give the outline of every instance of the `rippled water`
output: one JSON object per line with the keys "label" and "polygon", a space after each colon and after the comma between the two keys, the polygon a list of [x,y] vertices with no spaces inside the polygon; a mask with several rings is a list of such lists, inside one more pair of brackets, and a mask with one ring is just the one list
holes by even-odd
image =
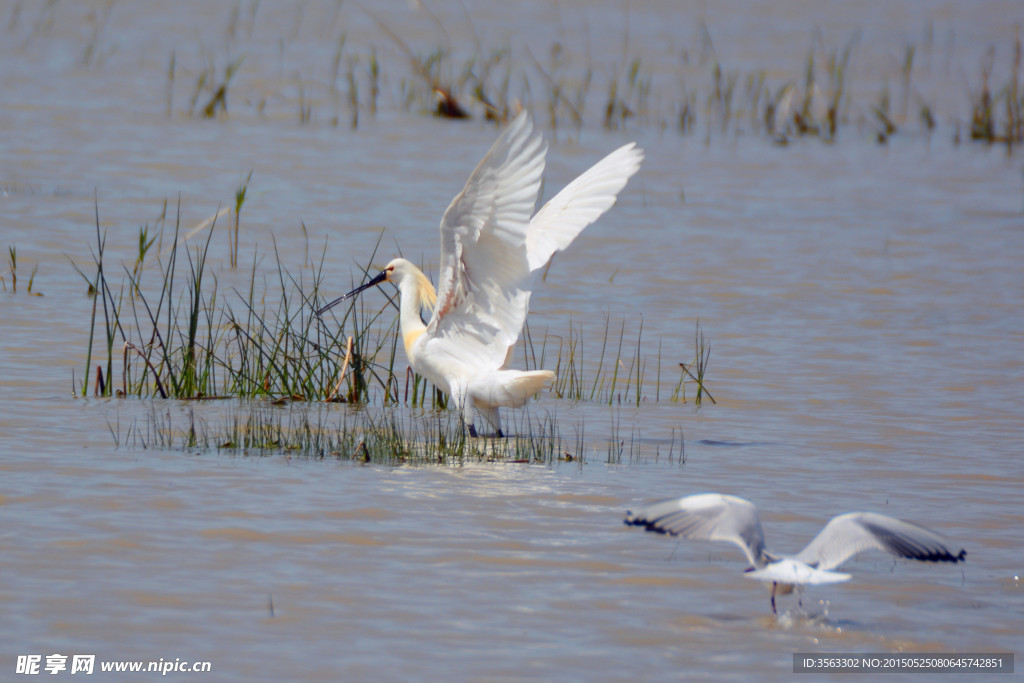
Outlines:
{"label": "rippled water", "polygon": [[[611,134],[589,124],[578,137],[561,134],[549,153],[547,195],[606,152],[634,138],[648,151],[645,166],[612,211],[557,260],[532,303],[531,331],[565,335],[570,314],[589,339],[604,333],[605,315],[661,350],[660,385],[651,353],[641,408],[572,404],[546,395],[528,409],[554,417],[569,442],[582,432],[584,461],[558,465],[484,464],[453,468],[360,466],[345,462],[115,446],[115,435],[150,412],[150,402],[72,398],[72,371],[81,380],[91,299],[66,257],[88,264],[96,198],[112,261],[131,260],[138,229],[180,198],[185,226],[212,215],[253,168],[243,244],[269,254],[273,234],[283,261],[301,270],[308,232],[312,251],[326,248],[339,291],[345,289],[386,225],[381,255],[402,254],[436,268],[437,219],[496,133],[489,125],[440,121],[387,107],[353,131],[329,123],[330,104],[316,110],[310,126],[297,124],[297,91],[279,83],[327,66],[340,30],[349,25],[353,45],[392,44],[347,4],[331,25],[329,9],[307,2],[301,23],[290,8],[266,3],[253,39],[234,48],[247,57],[228,118],[209,122],[181,115],[195,73],[180,73],[172,116],[166,116],[166,70],[171,49],[185,70],[202,46],[223,61],[215,40],[233,5],[207,4],[158,17],[134,5],[115,5],[89,64],[81,64],[99,16],[68,7],[0,2],[0,21],[8,24],[0,55],[0,242],[17,247],[19,293],[0,292],[0,567],[0,667],[10,673],[18,654],[93,653],[100,659],[209,660],[216,678],[509,678],[666,679],[684,675],[788,678],[796,651],[1013,651],[1022,633],[1024,372],[1024,191],[1019,154],[952,144],[948,119],[933,138],[898,136],[884,148],[859,131],[831,146],[808,140],[782,149],[755,135],[712,139],[644,125]],[[968,548],[962,567],[916,565],[869,553],[846,565],[852,582],[808,591],[806,618],[783,596],[780,619],[771,618],[766,589],[742,578],[739,551],[710,544],[680,544],[622,526],[623,512],[652,500],[708,490],[744,495],[761,506],[771,547],[795,552],[835,513],[865,508],[924,523]],[[746,26],[768,8],[735,2],[735,13],[706,13],[720,53],[742,43],[737,61],[790,54],[792,35],[806,36],[815,23],[784,3],[778,32]],[[818,18],[826,32],[865,31],[863,41],[896,55],[921,33],[918,4],[905,2],[878,16],[840,11]],[[936,36],[957,20],[959,46],[1005,45],[1015,5],[990,4],[1003,20],[984,23],[967,2],[935,8]],[[713,347],[708,379],[717,406],[669,403],[679,362],[691,360],[696,319]],[[513,17],[500,4],[479,9],[476,29],[490,38],[556,11],[536,2]],[[388,18],[413,38],[431,34],[430,22],[401,5]],[[590,31],[617,35],[620,6],[592,7]],[[634,32],[666,22],[670,8],[631,8]],[[214,240],[222,288],[246,282],[225,268],[226,247]],[[674,49],[690,40],[701,14],[687,9]],[[270,88],[265,118],[255,112],[263,78]],[[667,452],[685,435],[685,464]],[[625,454],[609,465],[609,443],[620,440]],[[572,33],[574,4],[562,4],[562,21]],[[38,263],[33,289],[45,296],[26,295],[28,275]],[[793,61],[778,61],[798,74],[803,42]],[[886,61],[865,48],[864,65]]]}

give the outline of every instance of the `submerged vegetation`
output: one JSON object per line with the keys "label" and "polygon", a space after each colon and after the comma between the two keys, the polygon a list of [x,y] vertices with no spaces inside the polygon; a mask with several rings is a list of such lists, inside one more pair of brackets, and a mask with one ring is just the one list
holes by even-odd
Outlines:
{"label": "submerged vegetation", "polygon": [[[876,86],[853,82],[862,44],[860,30],[832,47],[819,29],[812,29],[804,63],[788,75],[778,68],[733,68],[716,49],[711,27],[698,21],[697,45],[680,49],[676,55],[653,54],[649,45],[631,43],[627,8],[621,50],[602,45],[600,62],[588,44],[574,51],[567,35],[559,38],[543,53],[502,44],[487,46],[466,11],[459,21],[469,26],[471,41],[455,42],[444,22],[421,5],[439,44],[426,43],[420,30],[416,45],[397,24],[364,7],[355,10],[374,28],[363,34],[384,42],[353,44],[342,26],[328,64],[306,64],[296,82],[282,83],[270,97],[241,79],[247,69],[262,84],[267,77],[259,63],[225,57],[220,69],[208,49],[200,49],[198,62],[186,67],[180,50],[170,54],[167,112],[172,114],[175,76],[195,79],[188,102],[177,111],[185,116],[227,116],[227,89],[243,90],[237,100],[263,117],[296,92],[298,121],[305,126],[322,120],[336,126],[344,120],[355,130],[361,114],[374,119],[385,102],[398,110],[456,119],[479,118],[501,122],[522,105],[555,130],[579,130],[587,124],[599,124],[610,131],[633,126],[651,126],[688,135],[702,132],[705,140],[748,134],[762,135],[783,146],[803,137],[833,143],[844,133],[885,144],[895,135],[931,136],[940,123],[949,123],[952,139],[1005,144],[1008,151],[1024,139],[1024,93],[1021,89],[1021,45],[1019,30],[1010,47],[1010,58],[997,68],[996,47],[989,47],[976,70],[963,66],[956,84],[936,83],[932,66],[935,39],[929,22],[920,43],[909,41],[899,48]],[[253,3],[244,22],[240,20],[241,2],[230,17],[224,36],[229,56],[251,37],[261,4]],[[946,50],[951,53],[954,40],[951,30]],[[329,23],[341,23],[335,10]],[[948,53],[944,73],[949,76]]]}
{"label": "submerged vegetation", "polygon": [[[0,289],[15,294],[18,292],[18,257],[16,245],[10,245],[8,248],[8,259],[6,272],[0,273]],[[42,296],[39,292],[33,290],[34,283],[39,264],[35,263],[27,281],[27,287],[24,287],[24,291],[29,295]]]}
{"label": "submerged vegetation", "polygon": [[1024,93],[1021,89],[1020,81],[1022,62],[1022,48],[1019,33],[1013,48],[1012,65],[1008,82],[993,92],[992,75],[995,64],[995,50],[990,48],[983,59],[980,70],[980,81],[975,89],[971,89],[971,119],[969,129],[970,140],[985,142],[989,144],[998,143],[1005,144],[1008,150],[1012,150],[1014,145],[1024,141]]}
{"label": "submerged vegetation", "polygon": [[[446,396],[412,371],[399,351],[397,295],[385,290],[387,304],[371,310],[358,298],[323,319],[317,318],[325,254],[296,274],[283,263],[275,247],[273,276],[263,281],[257,274],[258,253],[254,253],[245,289],[222,290],[210,264],[210,244],[224,210],[185,233],[180,224],[180,205],[172,222],[165,209],[157,225],[140,227],[135,262],[111,274],[96,202],[96,244],[91,269],[74,263],[93,298],[86,354],[86,372],[74,389],[81,395],[175,399],[187,408],[187,420],[172,418],[173,410],[155,404],[141,427],[136,421],[123,433],[111,427],[117,443],[293,453],[392,462],[462,462],[470,459],[541,462],[578,459],[585,450],[580,437],[569,446],[555,430],[553,420],[523,418],[517,435],[505,440],[469,440],[456,413],[446,410]],[[557,397],[612,406],[636,406],[662,400],[660,343],[652,387],[643,346],[643,325],[639,325],[634,343],[629,343],[625,321],[616,326],[607,317],[599,354],[593,361],[585,357],[582,328],[571,323],[567,338],[547,335],[535,341],[526,327],[520,344],[525,367],[554,367],[559,377],[551,392]],[[671,401],[686,401],[686,384],[697,386],[693,402],[698,406],[708,394],[703,377],[710,353],[699,326],[695,360],[684,364]],[[239,213],[250,179],[239,188],[233,220],[229,221],[229,269],[237,269]],[[224,398],[231,407],[218,428],[197,417],[195,406]],[[606,456],[613,463],[622,457],[627,442],[616,437]],[[347,409],[330,409],[332,403],[350,404]]]}
{"label": "submerged vegetation", "polygon": [[257,401],[234,401],[216,405],[217,411],[196,402],[149,403],[143,416],[109,425],[116,444],[147,448],[166,448],[252,455],[270,454],[395,465],[460,465],[475,462],[490,462],[536,464],[576,463],[580,466],[594,458],[615,465],[645,457],[682,465],[685,461],[685,446],[682,432],[673,429],[669,440],[642,447],[637,432],[630,433],[628,441],[620,436],[617,416],[613,420],[611,436],[598,443],[585,440],[582,425],[577,425],[572,438],[564,438],[553,415],[533,419],[528,412],[517,415],[512,435],[502,438],[468,438],[459,417],[449,411],[433,410],[415,413],[398,406],[364,408],[342,412],[325,403],[290,402],[284,405]]}
{"label": "submerged vegetation", "polygon": [[[979,54],[956,55],[956,26],[940,41],[929,19],[920,38],[892,47],[867,44],[860,29],[837,39],[808,24],[808,47],[801,63],[773,64],[737,59],[715,45],[714,27],[702,18],[673,17],[673,27],[657,40],[637,40],[627,2],[614,22],[622,34],[592,36],[587,20],[571,25],[559,20],[510,45],[506,27],[489,23],[487,32],[479,29],[469,7],[450,15],[435,14],[429,2],[389,11],[356,3],[292,4],[237,0],[220,23],[212,22],[184,39],[198,45],[170,43],[154,83],[166,78],[165,91],[156,97],[167,115],[209,120],[249,114],[270,119],[297,119],[300,124],[356,127],[385,110],[428,114],[454,119],[505,120],[521,105],[555,130],[578,131],[587,124],[612,129],[645,126],[704,136],[706,141],[749,134],[765,136],[782,146],[805,137],[832,143],[844,135],[885,143],[898,134],[931,138],[938,127],[947,125],[951,139],[1005,145],[1009,152],[1024,139],[1024,97],[1019,26],[1007,46],[986,45]],[[81,24],[75,38],[83,43],[78,64],[99,70],[126,56],[119,50],[115,28],[119,5],[108,1],[101,11],[49,2],[34,10],[18,2],[6,18],[6,34],[29,41],[49,33],[60,23]]]}

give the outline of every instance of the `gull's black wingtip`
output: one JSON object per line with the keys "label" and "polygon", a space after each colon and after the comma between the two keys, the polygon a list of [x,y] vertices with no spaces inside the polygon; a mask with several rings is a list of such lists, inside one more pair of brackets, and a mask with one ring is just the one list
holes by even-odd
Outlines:
{"label": "gull's black wingtip", "polygon": [[632,526],[643,527],[645,531],[658,533],[662,534],[673,535],[665,529],[657,525],[658,520],[649,520],[642,514],[638,515],[634,515],[631,511],[627,511],[626,516],[622,522],[627,526]]}
{"label": "gull's black wingtip", "polygon": [[954,552],[943,548],[942,551],[926,557],[921,558],[925,561],[957,563],[965,561],[968,552],[964,549],[959,550],[959,552]]}
{"label": "gull's black wingtip", "polygon": [[658,531],[655,525],[655,523],[649,520],[642,514],[636,515],[631,511],[627,511],[623,523],[628,526],[636,526],[643,527],[648,531]]}
{"label": "gull's black wingtip", "polygon": [[924,561],[958,563],[966,560],[967,552],[965,549],[961,549],[957,554],[944,548],[940,551],[930,555],[919,558]]}

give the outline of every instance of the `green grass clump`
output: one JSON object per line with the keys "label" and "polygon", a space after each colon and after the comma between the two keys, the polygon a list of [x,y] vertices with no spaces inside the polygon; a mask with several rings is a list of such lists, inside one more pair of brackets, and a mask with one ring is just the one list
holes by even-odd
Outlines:
{"label": "green grass clump", "polygon": [[[371,386],[380,385],[386,398],[397,399],[397,390],[391,374],[394,367],[394,342],[390,327],[381,332],[376,323],[384,311],[369,314],[354,306],[345,311],[340,326],[326,325],[314,315],[313,299],[320,284],[323,262],[312,270],[313,281],[307,284],[294,277],[277,259],[277,292],[258,286],[255,255],[247,291],[222,292],[207,265],[212,235],[216,227],[215,217],[200,242],[192,245],[180,232],[180,209],[169,251],[157,261],[158,283],[145,282],[143,265],[154,238],[147,227],[140,231],[139,257],[118,286],[111,283],[104,257],[105,237],[100,231],[97,204],[95,274],[89,277],[79,268],[94,296],[82,394],[89,393],[88,380],[95,353],[103,359],[97,367],[95,395],[148,396],[184,399],[232,397],[308,400],[321,400],[327,396],[356,402],[369,400]],[[347,363],[343,392],[337,389],[346,341],[341,335],[346,323],[354,327],[353,344]],[[120,368],[120,381],[114,381],[115,367]]]}
{"label": "green grass clump", "polygon": [[[611,405],[625,402],[639,406],[648,396],[644,393],[645,359],[641,351],[643,324],[641,319],[636,331],[636,340],[631,353],[625,348],[626,332],[626,321],[621,322],[617,340],[612,329],[610,317],[606,316],[603,336],[595,370],[592,377],[587,377],[584,366],[584,335],[582,327],[574,327],[571,320],[568,337],[559,341],[555,366],[556,380],[552,389],[557,396],[579,401],[595,401]],[[609,345],[610,341],[614,347],[614,355]]]}
{"label": "green grass clump", "polygon": [[[10,245],[8,248],[8,271],[4,274],[0,274],[0,286],[5,291],[9,291],[13,294],[17,294],[18,284],[18,257],[16,245]],[[38,271],[39,264],[35,263],[27,283],[26,293],[30,295],[41,296],[39,292],[33,290],[35,278]],[[8,277],[10,280],[10,289],[8,290]]]}
{"label": "green grass clump", "polygon": [[991,86],[991,78],[995,63],[995,50],[991,47],[983,58],[980,70],[980,85],[977,90],[970,90],[971,108],[971,119],[969,123],[969,136],[972,141],[983,142],[989,144],[1006,144],[1008,154],[1017,143],[1024,142],[1024,94],[1021,90],[1020,83],[1022,64],[1022,46],[1018,30],[1014,44],[1009,76],[1006,84],[994,92]]}
{"label": "green grass clump", "polygon": [[672,402],[686,402],[686,385],[692,383],[696,385],[696,393],[694,399],[696,405],[701,405],[705,395],[713,404],[717,403],[705,386],[705,377],[710,358],[711,349],[710,344],[706,344],[703,331],[698,320],[696,324],[694,342],[695,353],[694,360],[687,364],[680,362],[681,374],[677,385],[671,397]]}
{"label": "green grass clump", "polygon": [[[446,397],[398,361],[398,300],[392,289],[380,288],[386,302],[379,308],[366,308],[362,297],[320,319],[316,314],[326,252],[298,278],[283,264],[274,245],[276,268],[273,287],[258,279],[255,255],[245,291],[222,291],[208,265],[211,240],[217,226],[217,216],[182,237],[179,209],[169,246],[152,267],[146,267],[154,242],[163,242],[164,221],[158,232],[147,225],[140,228],[137,257],[130,270],[124,266],[121,284],[112,284],[105,260],[106,237],[100,232],[97,202],[95,272],[91,277],[78,268],[94,296],[84,379],[79,391],[87,395],[94,354],[103,359],[97,366],[94,394],[185,399],[232,397],[389,404],[396,403],[444,408]],[[570,321],[568,336],[545,336],[536,344],[527,325],[521,338],[525,367],[541,368],[553,363],[557,378],[552,390],[559,398],[608,404],[633,404],[660,400],[660,374],[655,376],[653,392],[647,377],[647,355],[643,351],[643,321],[635,328],[635,340],[627,344],[627,324],[623,320],[616,331],[607,315],[594,367],[584,366],[584,330]],[[237,215],[245,196],[242,188],[238,195],[230,248],[232,269],[236,266],[238,247]],[[698,403],[703,393],[704,355],[698,355]],[[660,369],[660,345],[655,365]],[[361,276],[371,275],[368,265]]]}
{"label": "green grass clump", "polygon": [[[307,252],[301,276],[295,276],[282,261],[274,243],[275,270],[260,278],[256,250],[245,287],[222,290],[209,254],[218,219],[226,208],[183,235],[179,206],[172,230],[164,214],[156,225],[140,227],[135,261],[122,267],[119,283],[110,274],[97,200],[95,212],[96,238],[91,275],[76,264],[92,298],[84,377],[75,392],[99,396],[174,399],[188,402],[189,426],[181,429],[157,407],[144,431],[132,426],[130,436],[140,443],[259,451],[271,449],[308,454],[362,454],[374,461],[452,462],[462,459],[553,461],[566,452],[550,423],[521,424],[521,437],[506,439],[500,448],[466,438],[458,414],[447,410],[447,397],[399,360],[398,294],[386,287],[380,289],[386,302],[376,308],[366,308],[372,298],[357,298],[322,318],[317,316],[326,250],[312,263]],[[653,393],[648,379],[642,320],[633,333],[623,320],[616,331],[608,315],[595,366],[584,366],[583,330],[571,324],[567,338],[545,335],[536,343],[527,325],[521,338],[526,368],[554,365],[558,377],[552,392],[560,398],[618,406],[660,400],[660,372],[655,376]],[[236,414],[216,429],[194,418],[196,401],[241,400]],[[237,217],[245,197],[244,184],[237,194],[233,225],[229,225],[230,269],[235,271],[239,241]],[[330,403],[346,403],[361,409],[347,412],[332,432],[324,423]],[[697,405],[706,391],[703,378],[709,352],[697,355]],[[372,275],[368,264],[359,278]]]}

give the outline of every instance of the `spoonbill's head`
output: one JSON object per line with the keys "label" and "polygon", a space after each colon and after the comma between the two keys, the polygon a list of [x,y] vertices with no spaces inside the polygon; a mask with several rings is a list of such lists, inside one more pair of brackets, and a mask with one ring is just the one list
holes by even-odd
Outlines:
{"label": "spoonbill's head", "polygon": [[320,315],[340,303],[357,295],[367,289],[383,282],[391,282],[397,285],[401,291],[405,289],[403,283],[410,283],[424,306],[432,308],[436,300],[436,293],[431,283],[426,277],[414,264],[403,258],[396,258],[389,262],[382,271],[365,283],[322,307],[316,313]]}

